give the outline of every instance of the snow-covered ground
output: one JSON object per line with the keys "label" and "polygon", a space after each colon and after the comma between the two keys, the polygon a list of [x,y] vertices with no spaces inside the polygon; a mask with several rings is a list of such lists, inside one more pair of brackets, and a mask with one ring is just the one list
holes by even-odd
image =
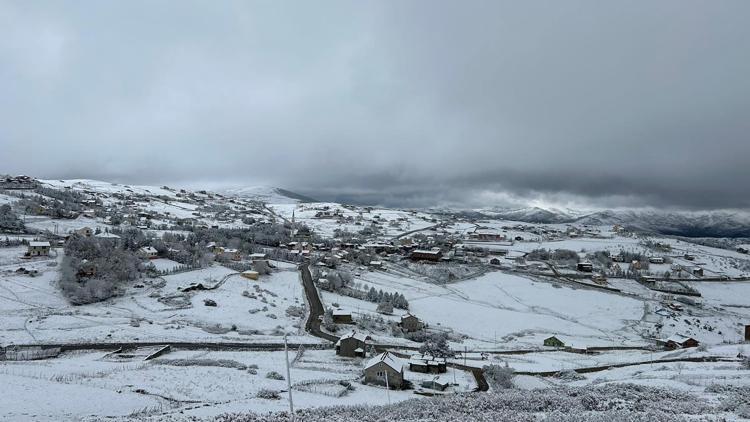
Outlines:
{"label": "snow-covered ground", "polygon": [[[620,292],[607,291],[552,277],[502,271],[487,267],[450,284],[437,284],[394,257],[387,257],[384,270],[370,271],[344,263],[342,267],[352,269],[357,287],[405,295],[411,312],[428,324],[428,331],[449,332],[454,350],[470,350],[453,361],[475,367],[498,363],[529,373],[597,367],[604,369],[576,378],[519,376],[515,382],[522,388],[626,382],[673,387],[706,395],[705,387],[715,382],[747,386],[750,375],[735,356],[750,353],[750,347],[740,345],[746,324],[750,324],[750,281],[708,281],[692,276],[684,284],[697,290],[702,296],[687,298],[655,291],[634,280],[610,277],[606,284]],[[399,402],[414,397],[413,391],[390,391],[360,384],[363,360],[337,357],[332,349],[314,350],[313,346],[329,343],[306,333],[303,327],[308,312],[299,272],[295,265],[276,262],[274,272],[253,281],[220,264],[129,283],[124,294],[100,303],[73,307],[62,296],[57,285],[62,249],[54,249],[50,257],[23,259],[25,246],[0,247],[0,346],[19,344],[131,342],[264,343],[278,349],[286,332],[290,341],[311,347],[293,360],[292,376],[297,407]],[[227,228],[247,228],[244,218],[267,221],[278,216],[307,225],[319,236],[331,238],[338,229],[359,234],[364,242],[390,241],[400,236],[465,236],[479,227],[505,232],[509,242],[474,242],[470,245],[508,249],[508,258],[520,258],[534,249],[569,249],[583,258],[589,253],[623,251],[668,258],[672,263],[650,265],[656,275],[671,270],[673,264],[704,269],[706,277],[724,275],[738,279],[749,275],[748,255],[660,236],[618,234],[609,226],[575,227],[569,224],[530,224],[504,220],[456,221],[429,213],[324,203],[301,203],[274,189],[238,190],[235,198],[147,186],[131,186],[90,180],[44,181],[43,186],[78,191],[125,212],[150,214],[148,236],[160,237],[167,233],[190,234],[173,220],[193,218],[197,224]],[[287,381],[265,378],[267,371],[284,372],[283,351],[175,350],[150,362],[142,359],[154,347],[107,357],[108,351],[65,352],[56,358],[32,362],[0,362],[0,420],[54,420],[127,416],[131,414],[209,417],[225,412],[253,410],[260,412],[286,410],[287,399],[272,400],[255,397],[261,389],[285,390]],[[112,228],[105,219],[80,217],[72,221],[25,215],[27,228],[62,234],[84,227],[105,231]],[[376,315],[377,304],[325,291],[320,293],[323,305],[353,311],[355,320],[366,314]],[[543,347],[543,339],[554,335],[580,347],[640,347],[636,350],[610,350],[586,355]],[[656,341],[675,334],[690,335],[705,345],[699,349],[660,351]],[[447,393],[470,391],[476,384],[470,372],[449,370],[438,379],[456,383]],[[369,333],[380,343],[414,347],[418,344],[385,330]],[[716,362],[668,362],[606,369],[613,365],[705,356],[720,359]],[[182,267],[177,262],[162,258],[150,261],[159,272],[171,272]],[[416,384],[435,376],[408,372],[407,378]],[[380,315],[387,321],[398,321],[405,310],[396,309],[392,315]],[[245,369],[214,366],[222,360],[237,362]],[[647,244],[670,244],[671,251],[657,252]],[[355,388],[339,398],[343,381],[352,382]],[[187,359],[197,366],[175,366],[174,359]],[[16,197],[0,194],[0,204],[16,202]],[[33,239],[35,235],[7,235],[8,239]],[[566,274],[576,274],[575,268],[559,268]],[[204,289],[182,290],[201,283]],[[22,267],[33,272],[34,276],[16,270]],[[588,234],[565,235],[570,230]],[[361,234],[365,227],[376,235]]]}
{"label": "snow-covered ground", "polygon": [[[286,310],[291,306],[303,306],[305,299],[298,273],[293,266],[283,267],[257,281],[247,280],[232,270],[217,265],[206,269],[184,272],[157,279],[147,279],[133,284],[124,295],[104,302],[82,306],[72,306],[62,296],[56,285],[58,258],[39,258],[24,260],[20,258],[25,248],[0,248],[0,344],[31,344],[43,342],[158,341],[235,341],[260,342],[276,339],[285,332],[291,333],[296,341],[316,343],[318,339],[308,336],[299,328],[304,320],[304,316],[288,316]],[[196,283],[212,286],[224,279],[224,283],[214,290],[183,293],[178,289]],[[21,267],[38,270],[40,274],[34,277],[14,272]],[[156,264],[165,266],[174,265],[170,260],[155,260]],[[204,300],[214,300],[218,306],[205,306]]]}

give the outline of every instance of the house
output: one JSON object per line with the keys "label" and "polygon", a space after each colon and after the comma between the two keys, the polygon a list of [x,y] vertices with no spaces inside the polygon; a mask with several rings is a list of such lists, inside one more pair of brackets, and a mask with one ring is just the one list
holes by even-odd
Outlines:
{"label": "house", "polygon": [[553,336],[544,340],[544,346],[560,348],[564,348],[565,351],[576,353],[587,353],[587,347],[578,343],[578,342],[571,339],[566,338],[558,336]]}
{"label": "house", "polygon": [[421,387],[439,391],[444,391],[448,388],[450,384],[448,382],[440,381],[436,379],[432,379],[434,380],[427,380],[420,383]]}
{"label": "house", "polygon": [[746,254],[750,254],[750,244],[742,244],[736,246],[736,251],[740,253]]}
{"label": "house", "polygon": [[370,268],[381,269],[383,268],[383,262],[378,260],[379,261],[370,261],[369,263]]}
{"label": "house", "polygon": [[399,324],[402,329],[407,332],[413,332],[421,330],[424,326],[423,322],[421,321],[415,316],[411,314],[407,313],[407,314],[401,316],[401,320]]}
{"label": "house", "polygon": [[690,261],[694,261],[696,259],[695,255],[687,254],[686,252],[683,257],[684,259]]}
{"label": "house", "polygon": [[398,358],[386,352],[374,357],[365,365],[364,372],[365,384],[370,384],[383,385],[390,389],[400,389],[404,387],[404,374],[403,365]]}
{"label": "house", "polygon": [[641,276],[640,277],[640,281],[644,282],[645,283],[655,283],[657,280],[655,276],[643,275]]}
{"label": "house", "polygon": [[553,335],[552,337],[546,338],[543,342],[544,346],[553,347],[559,347],[557,348],[565,347],[565,343]]}
{"label": "house", "polygon": [[249,255],[249,258],[254,261],[257,260],[264,260],[268,259],[268,255],[265,253],[253,253]]}
{"label": "house", "polygon": [[592,275],[592,280],[594,283],[602,285],[607,284],[607,279],[605,274],[601,273],[596,273]]}
{"label": "house", "polygon": [[238,249],[226,248],[222,250],[222,256],[226,256],[230,259],[234,261],[240,261],[242,257],[240,252]]}
{"label": "house", "polygon": [[469,234],[469,239],[477,241],[488,241],[486,242],[495,241],[504,241],[506,236],[502,233],[494,230],[484,229],[482,230],[476,230]]}
{"label": "house", "polygon": [[121,237],[117,235],[112,233],[106,232],[102,232],[100,233],[95,235],[96,238],[104,239],[117,240]]}
{"label": "house", "polygon": [[219,254],[224,250],[214,242],[211,242],[206,245],[206,249],[211,253],[215,254]]}
{"label": "house", "polygon": [[158,252],[154,247],[150,246],[144,246],[146,247],[141,247],[138,252],[141,257],[144,258],[149,259],[153,259],[157,258],[158,254]]}
{"label": "house", "polygon": [[497,266],[501,265],[501,263],[500,259],[496,258],[492,258],[491,260],[490,258],[489,264],[492,265]]}
{"label": "house", "polygon": [[258,280],[260,274],[256,271],[248,270],[241,273],[241,276],[252,280]]}
{"label": "house", "polygon": [[89,227],[84,227],[74,230],[74,233],[84,237],[89,237],[93,235],[93,230]]}
{"label": "house", "polygon": [[353,319],[350,311],[339,309],[333,309],[333,322],[339,324],[354,324]]}
{"label": "house", "polygon": [[413,250],[410,255],[410,259],[418,261],[419,260],[424,260],[436,262],[440,261],[442,257],[442,252],[439,250]]}
{"label": "house", "polygon": [[336,354],[340,356],[351,357],[365,357],[367,342],[372,339],[369,335],[362,333],[358,333],[353,330],[352,332],[344,335],[339,339],[335,345]]}
{"label": "house", "polygon": [[83,259],[77,273],[77,276],[82,278],[87,277],[92,277],[96,275],[96,267],[94,263],[90,261]]}
{"label": "house", "polygon": [[649,257],[649,262],[653,264],[664,264],[665,261],[663,257]]}
{"label": "house", "polygon": [[664,341],[665,349],[672,350],[680,348],[690,348],[699,346],[699,342],[693,338],[685,336],[678,334],[674,334],[668,338]]}
{"label": "house", "polygon": [[579,262],[577,265],[577,270],[581,272],[593,272],[593,264],[590,262]]}
{"label": "house", "polygon": [[613,262],[624,262],[624,261],[623,257],[619,254],[614,254],[610,256],[610,257]]}
{"label": "house", "polygon": [[48,256],[50,251],[51,246],[49,242],[45,241],[33,241],[29,243],[27,253],[28,256]]}
{"label": "house", "polygon": [[703,268],[699,267],[693,267],[692,270],[692,274],[695,276],[699,277],[703,277],[704,276],[704,272]]}
{"label": "house", "polygon": [[408,364],[409,364],[409,370],[414,372],[429,373],[436,373],[434,374],[445,373],[447,370],[446,358],[437,358],[427,354],[415,354],[410,357]]}

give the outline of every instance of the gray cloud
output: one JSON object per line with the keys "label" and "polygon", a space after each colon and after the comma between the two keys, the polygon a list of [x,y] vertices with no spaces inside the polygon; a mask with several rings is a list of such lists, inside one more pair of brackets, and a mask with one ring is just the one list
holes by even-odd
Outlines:
{"label": "gray cloud", "polygon": [[749,207],[748,162],[750,155],[750,52],[748,48],[750,3],[743,1],[600,2],[592,0],[512,2],[338,2],[285,4],[256,2],[132,2],[83,4],[79,2],[2,2],[0,15],[0,171],[51,177],[90,177],[133,183],[272,184],[323,198],[408,206],[537,202],[610,206],[645,205],[696,208]]}

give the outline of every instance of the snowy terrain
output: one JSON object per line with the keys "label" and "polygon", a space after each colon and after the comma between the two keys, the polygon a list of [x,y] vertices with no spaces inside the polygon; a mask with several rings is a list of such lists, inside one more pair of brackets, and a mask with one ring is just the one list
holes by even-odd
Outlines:
{"label": "snowy terrain", "polygon": [[[342,256],[337,270],[349,273],[356,288],[404,295],[411,313],[427,324],[427,334],[448,333],[449,345],[456,353],[446,373],[437,375],[405,371],[405,377],[415,384],[434,379],[449,383],[447,394],[466,394],[480,387],[470,368],[507,365],[515,370],[514,388],[541,390],[629,383],[678,389],[717,404],[716,384],[747,387],[750,374],[738,356],[750,354],[750,346],[743,344],[745,326],[750,324],[750,256],[716,244],[617,228],[627,222],[569,210],[515,210],[482,210],[481,218],[454,217],[449,214],[306,201],[275,188],[225,190],[218,194],[149,186],[134,186],[90,180],[42,180],[43,187],[76,192],[96,201],[95,208],[128,215],[151,241],[167,234],[192,235],[193,227],[248,229],[253,223],[307,226],[325,248],[309,252],[315,262],[335,253]],[[272,370],[285,376],[284,334],[289,344],[294,401],[297,409],[339,405],[382,405],[424,398],[414,390],[391,391],[361,382],[365,359],[337,357],[331,342],[305,329],[311,310],[298,263],[271,260],[273,270],[255,280],[242,276],[236,266],[253,263],[246,255],[239,262],[216,261],[193,269],[165,256],[146,261],[158,272],[128,283],[121,294],[100,302],[74,307],[59,290],[64,249],[52,246],[49,256],[26,258],[27,242],[49,237],[60,238],[85,227],[105,234],[118,228],[110,216],[63,218],[20,213],[28,233],[0,233],[0,346],[34,351],[37,345],[53,351],[41,360],[0,360],[0,420],[42,420],[120,418],[212,418],[227,412],[278,412],[289,408],[285,393],[277,399],[260,398],[264,390],[286,391],[286,380],[266,378]],[[323,307],[351,311],[356,325],[338,324],[338,334],[356,329],[372,336],[372,342],[393,351],[402,364],[423,344],[383,326],[358,327],[363,318],[382,318],[385,324],[399,322],[404,308],[382,315],[377,303],[318,288]],[[578,272],[574,263],[526,259],[540,249],[570,251],[579,262],[601,253],[663,258],[668,261],[651,263],[648,274],[674,273],[680,280],[651,285],[628,275],[631,262],[595,263],[597,271],[610,271],[603,285],[594,283],[590,274]],[[428,248],[438,244],[448,261],[430,265],[410,263],[407,252],[374,252],[370,262],[346,258],[388,244],[395,248],[413,244]],[[702,346],[666,351],[661,341],[676,334],[696,338]],[[501,233],[505,240],[485,241],[471,238],[479,229]],[[18,204],[17,193],[0,191],[0,204]],[[544,346],[544,340],[555,335],[573,349]],[[342,234],[357,245],[345,253],[337,247]],[[447,282],[436,276],[447,267],[457,271]],[[676,286],[696,292],[688,296],[664,291]],[[170,343],[171,350],[153,359],[145,358]],[[263,246],[271,252],[289,252],[284,246]],[[720,214],[703,222],[718,227]],[[457,255],[461,248],[483,252]]]}

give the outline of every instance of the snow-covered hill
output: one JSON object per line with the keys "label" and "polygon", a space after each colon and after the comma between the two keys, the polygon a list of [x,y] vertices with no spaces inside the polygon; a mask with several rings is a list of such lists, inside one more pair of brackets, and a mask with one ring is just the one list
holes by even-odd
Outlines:
{"label": "snow-covered hill", "polygon": [[750,237],[750,213],[746,211],[727,211],[719,210],[715,211],[683,212],[652,210],[623,210],[613,211],[609,210],[594,213],[583,217],[577,220],[578,223],[597,225],[606,224],[618,224],[628,228],[665,234],[692,237]]}
{"label": "snow-covered hill", "polygon": [[267,186],[246,186],[242,187],[226,188],[219,190],[219,193],[226,195],[258,200],[266,203],[281,204],[289,204],[303,202],[318,202],[313,199],[281,188]]}
{"label": "snow-covered hill", "polygon": [[688,211],[668,211],[653,209],[631,209],[609,210],[590,212],[578,210],[534,207],[524,208],[492,208],[476,210],[483,216],[498,219],[531,223],[553,224],[558,223],[573,223],[595,225],[612,225],[617,224],[630,229],[670,235],[676,235],[690,237],[750,237],[750,212],[742,210]]}
{"label": "snow-covered hill", "polygon": [[493,208],[481,210],[485,215],[500,219],[533,223],[564,223],[573,222],[578,218],[586,214],[586,213],[577,210],[534,207],[526,207],[524,208]]}

